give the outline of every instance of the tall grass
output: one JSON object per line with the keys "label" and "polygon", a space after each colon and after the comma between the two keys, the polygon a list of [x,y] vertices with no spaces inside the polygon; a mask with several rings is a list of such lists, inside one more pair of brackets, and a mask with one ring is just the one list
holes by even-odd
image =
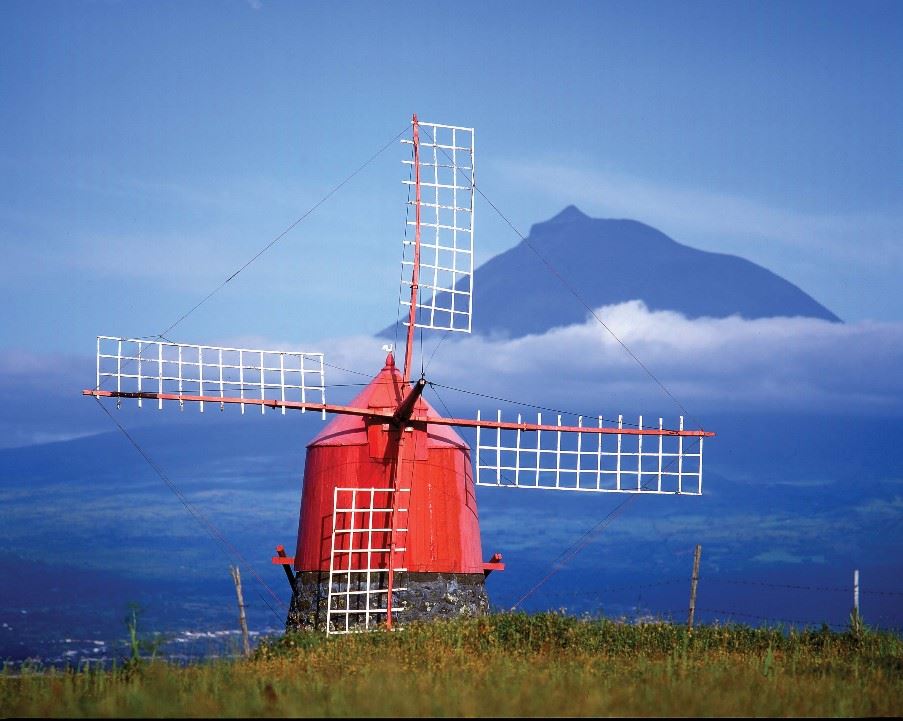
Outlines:
{"label": "tall grass", "polygon": [[544,613],[535,615],[509,614],[415,625],[395,634],[380,632],[328,638],[320,634],[294,634],[261,645],[247,661],[214,661],[181,668],[157,661],[129,665],[126,669],[10,674],[0,675],[0,716],[215,716],[626,715],[903,715],[903,641],[895,635],[859,628],[843,634],[824,630],[793,631],[732,626],[701,626],[690,633],[683,627],[660,623],[637,626]]}

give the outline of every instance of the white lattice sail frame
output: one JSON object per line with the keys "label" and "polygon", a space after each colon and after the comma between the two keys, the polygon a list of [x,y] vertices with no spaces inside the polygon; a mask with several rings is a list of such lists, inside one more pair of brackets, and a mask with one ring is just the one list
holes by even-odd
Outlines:
{"label": "white lattice sail frame", "polygon": [[[421,235],[416,327],[470,333],[472,328],[474,199],[475,186],[474,129],[433,123],[419,122],[421,209]],[[402,264],[401,305],[409,309],[415,240],[405,237]],[[415,180],[404,180],[405,185],[413,187]],[[409,218],[407,225],[413,227],[417,223]],[[413,144],[413,140],[403,138],[402,143]],[[414,159],[402,162],[413,167]],[[408,200],[413,206],[417,200]]]}
{"label": "white lattice sail frame", "polygon": [[[669,435],[659,417],[657,426],[645,427],[641,415],[635,428],[625,429],[623,416],[618,416],[617,428],[627,432],[601,433],[588,425],[586,432],[567,430],[529,430],[494,428],[482,428],[477,424],[476,485],[608,493],[632,493],[666,495],[702,495],[703,436]],[[603,427],[602,416],[592,419],[598,429]],[[679,431],[684,431],[684,418],[680,416]],[[542,414],[538,412],[536,424],[542,426]],[[581,415],[576,426],[584,427],[584,420]],[[563,426],[559,414],[556,426]],[[496,421],[503,422],[500,410]],[[519,414],[517,423],[523,422]]]}
{"label": "white lattice sail frame", "polygon": [[[179,401],[179,396],[198,396],[215,403],[217,399],[236,401],[244,414],[246,400],[260,406],[262,414],[266,407],[259,401],[274,400],[284,402],[319,402],[325,404],[324,354],[295,351],[267,350],[185,344],[156,340],[97,336],[96,389],[114,390],[118,393],[135,394],[139,408],[147,398],[139,396],[143,393],[171,396],[156,399],[159,409],[166,402]],[[200,411],[204,411],[205,400],[198,403]]]}

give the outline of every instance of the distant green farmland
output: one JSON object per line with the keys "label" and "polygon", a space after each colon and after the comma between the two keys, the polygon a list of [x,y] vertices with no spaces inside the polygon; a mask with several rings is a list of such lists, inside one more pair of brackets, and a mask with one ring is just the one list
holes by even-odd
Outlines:
{"label": "distant green farmland", "polygon": [[653,715],[676,716],[898,716],[903,714],[903,639],[893,634],[854,628],[849,631],[765,629],[740,626],[700,626],[691,633],[684,627],[663,623],[632,625],[547,613],[534,615],[508,614],[411,626],[398,633],[379,632],[328,638],[321,634],[295,634],[264,644],[248,660],[215,660],[185,667],[135,658],[112,670],[57,671],[23,670],[0,675],[0,715],[5,716],[526,716]]}

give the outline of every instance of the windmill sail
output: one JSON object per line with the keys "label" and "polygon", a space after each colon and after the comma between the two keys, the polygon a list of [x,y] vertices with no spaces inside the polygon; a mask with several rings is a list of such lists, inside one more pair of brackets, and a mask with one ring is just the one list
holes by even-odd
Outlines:
{"label": "windmill sail", "polygon": [[477,430],[476,485],[589,492],[679,495],[702,495],[702,442],[711,432],[685,430],[682,416],[677,430],[665,429],[661,417],[653,428],[645,427],[641,416],[635,427],[625,427],[623,417],[619,415],[616,427],[605,427],[600,416],[585,426],[581,416],[577,426],[563,426],[559,414],[555,424],[543,424],[540,412],[536,424],[524,423],[519,414],[516,422],[503,423],[500,411],[496,421],[482,421],[479,416],[475,425]]}
{"label": "windmill sail", "polygon": [[415,138],[401,141],[413,146],[413,160],[402,161],[411,167],[413,179],[402,181],[415,190],[415,197],[407,202],[415,208],[415,218],[407,220],[407,225],[420,235],[419,254],[416,239],[406,234],[402,264],[401,305],[411,310],[412,285],[417,284],[415,327],[470,333],[472,322],[474,198],[475,184],[474,145],[474,129],[415,121]]}
{"label": "windmill sail", "polygon": [[88,395],[136,399],[139,407],[147,400],[155,401],[161,410],[165,402],[195,401],[202,413],[206,403],[238,404],[243,414],[246,406],[259,406],[263,414],[267,406],[281,408],[284,415],[287,407],[303,410],[314,404],[325,405],[324,357],[322,353],[251,349],[185,344],[155,340],[97,336],[96,387]]}

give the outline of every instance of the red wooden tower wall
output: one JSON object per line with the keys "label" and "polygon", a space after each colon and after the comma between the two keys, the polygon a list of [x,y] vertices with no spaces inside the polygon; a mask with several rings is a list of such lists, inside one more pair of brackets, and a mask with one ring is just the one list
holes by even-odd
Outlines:
{"label": "red wooden tower wall", "polygon": [[[334,497],[334,488],[392,488],[395,471],[394,465],[399,433],[405,433],[400,470],[411,493],[404,505],[408,507],[405,545],[407,550],[398,561],[410,572],[481,574],[484,570],[469,447],[451,427],[428,424],[429,419],[439,415],[422,396],[417,403],[408,430],[397,430],[388,425],[357,416],[338,416],[324,428],[308,446],[306,461],[294,569],[298,571],[329,571]],[[392,413],[405,395],[401,376],[390,353],[383,369],[349,405]],[[388,547],[388,537],[374,534],[373,545]]]}

